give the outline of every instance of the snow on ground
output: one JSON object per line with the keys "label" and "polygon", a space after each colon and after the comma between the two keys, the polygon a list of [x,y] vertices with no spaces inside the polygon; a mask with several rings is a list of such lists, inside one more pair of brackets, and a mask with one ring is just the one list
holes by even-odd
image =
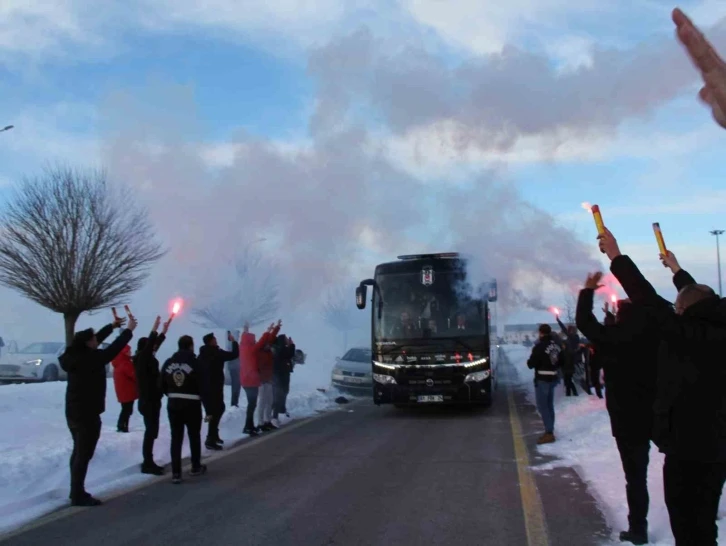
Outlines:
{"label": "snow on ground", "polygon": [[[65,382],[54,383],[10,385],[0,387],[0,471],[0,532],[4,532],[67,504],[69,488],[69,460],[73,445],[64,418]],[[103,426],[100,440],[89,469],[86,485],[89,492],[99,496],[135,485],[153,478],[140,474],[139,468],[144,427],[142,418],[135,407],[130,422],[130,434],[116,433],[116,422],[120,409],[114,393],[113,382],[109,378],[107,388],[106,411],[102,416]],[[305,417],[333,408],[336,390],[325,394],[318,392],[320,374],[310,365],[296,367],[288,400],[288,409],[293,419]],[[222,419],[220,434],[228,446],[242,437],[247,399],[242,391],[239,408],[228,408]],[[170,463],[170,436],[164,403],[161,418],[161,429],[155,448],[156,463],[164,464]],[[230,402],[230,386],[225,386],[225,404]],[[188,442],[184,443],[184,457],[189,455]],[[207,425],[203,429],[203,441]]]}
{"label": "snow on ground", "polygon": [[[556,422],[555,427],[556,443],[537,447],[541,454],[558,457],[555,462],[535,466],[536,470],[544,472],[558,466],[573,467],[590,488],[591,492],[599,503],[613,534],[613,544],[621,544],[616,536],[627,527],[627,503],[625,493],[625,482],[619,455],[611,430],[604,400],[598,399],[595,395],[589,396],[578,386],[579,397],[565,397],[562,383],[556,392]],[[649,532],[651,543],[660,546],[671,546],[675,544],[670,528],[669,519],[664,500],[662,475],[663,455],[652,445],[648,476],[650,500],[649,517]],[[508,356],[518,374],[518,383],[527,388],[530,401],[534,404],[533,372],[525,366],[530,350],[520,346],[504,346]],[[726,544],[726,500],[722,497],[719,518],[719,544]]]}

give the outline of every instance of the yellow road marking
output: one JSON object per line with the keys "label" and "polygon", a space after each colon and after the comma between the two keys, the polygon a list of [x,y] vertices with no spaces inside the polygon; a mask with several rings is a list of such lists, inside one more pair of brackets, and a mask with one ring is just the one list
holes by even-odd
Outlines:
{"label": "yellow road marking", "polygon": [[542,503],[530,465],[527,447],[524,441],[522,425],[518,413],[512,389],[508,386],[507,393],[512,434],[520,488],[520,493],[524,515],[528,546],[549,546],[548,532]]}

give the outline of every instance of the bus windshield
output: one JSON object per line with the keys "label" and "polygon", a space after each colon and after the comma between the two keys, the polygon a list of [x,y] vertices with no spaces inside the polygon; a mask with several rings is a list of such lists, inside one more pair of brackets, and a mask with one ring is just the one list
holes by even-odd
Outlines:
{"label": "bus windshield", "polygon": [[374,336],[379,341],[422,338],[445,338],[482,335],[487,333],[487,323],[483,304],[472,297],[467,290],[463,290],[463,275],[457,271],[442,271],[437,273],[424,285],[421,272],[386,273],[377,275],[376,282],[380,292],[374,289],[373,306],[378,311],[381,296],[383,300],[382,311],[380,318],[377,311],[373,313]]}

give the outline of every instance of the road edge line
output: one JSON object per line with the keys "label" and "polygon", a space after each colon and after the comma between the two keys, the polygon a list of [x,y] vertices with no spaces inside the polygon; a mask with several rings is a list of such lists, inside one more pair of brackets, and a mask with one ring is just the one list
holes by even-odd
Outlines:
{"label": "road edge line", "polygon": [[528,449],[524,440],[524,434],[516,403],[511,385],[507,385],[507,395],[512,435],[519,482],[520,495],[524,515],[528,546],[550,546],[548,531],[542,502],[530,464]]}

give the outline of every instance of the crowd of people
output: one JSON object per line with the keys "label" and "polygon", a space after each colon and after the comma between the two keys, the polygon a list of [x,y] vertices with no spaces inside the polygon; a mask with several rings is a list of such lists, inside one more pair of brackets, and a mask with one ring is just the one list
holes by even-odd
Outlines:
{"label": "crowd of people", "polygon": [[[564,374],[567,395],[576,394],[571,378],[578,329],[589,341],[591,377],[599,377],[599,369],[604,371],[606,405],[625,477],[629,528],[620,534],[621,541],[636,544],[648,544],[649,494],[647,480],[651,441],[665,456],[663,468],[664,497],[676,546],[715,546],[718,542],[717,515],[726,475],[726,369],[719,360],[726,347],[726,301],[710,287],[699,283],[680,266],[674,254],[666,249],[659,255],[663,265],[671,270],[678,293],[674,305],[659,295],[628,256],[622,254],[614,235],[605,227],[598,236],[600,250],[611,262],[610,269],[628,296],[618,301],[611,311],[606,304],[603,322],[599,322],[593,312],[594,293],[602,286],[602,272],[590,273],[578,298],[575,326],[560,324],[566,339],[560,339],[546,323],[539,327],[539,340],[533,349],[527,365],[534,370],[537,407],[545,429],[539,443],[555,442],[554,388]],[[677,9],[672,13],[678,36],[702,76],[704,84],[698,96],[711,107],[715,121],[726,130],[726,63],[685,14]]]}
{"label": "crowd of people", "polygon": [[[106,386],[106,366],[112,362],[114,385],[121,410],[117,423],[118,432],[127,434],[135,400],[144,422],[141,473],[162,476],[165,470],[154,462],[154,444],[158,436],[163,397],[167,396],[167,412],[171,437],[171,466],[173,483],[182,483],[182,450],[185,433],[188,437],[191,455],[191,476],[204,475],[207,466],[201,463],[201,438],[203,423],[207,423],[206,448],[215,451],[223,449],[224,442],[219,434],[220,421],[226,410],[224,399],[225,363],[233,362],[229,373],[238,372],[238,383],[244,389],[248,401],[244,433],[252,437],[279,428],[279,416],[287,413],[286,403],[296,356],[294,341],[280,332],[282,321],[270,325],[258,341],[246,322],[239,341],[228,331],[227,338],[231,350],[222,350],[213,332],[204,336],[197,355],[194,340],[189,334],[179,337],[177,351],[160,366],[156,353],[165,340],[173,317],[164,323],[157,317],[148,336],[139,338],[134,355],[129,345],[138,322],[129,311],[128,318],[114,317],[113,322],[97,331],[90,329],[77,332],[59,361],[68,376],[65,413],[73,441],[73,450],[70,461],[71,486],[69,498],[74,506],[96,506],[102,503],[85,490],[85,477],[101,434],[101,416],[105,410]],[[116,329],[121,329],[119,336],[105,348],[98,347]],[[238,403],[233,392],[233,406]]]}
{"label": "crowd of people", "polygon": [[663,470],[665,499],[677,545],[714,545],[717,538],[716,518],[722,490],[726,479],[726,394],[723,389],[726,370],[718,361],[726,345],[726,303],[710,287],[699,284],[681,267],[672,251],[660,255],[663,265],[671,270],[678,295],[673,305],[659,295],[628,257],[622,254],[612,233],[607,229],[600,237],[600,248],[611,261],[611,270],[629,297],[619,300],[612,311],[606,307],[604,320],[600,324],[593,312],[594,292],[602,287],[602,272],[589,275],[578,297],[576,324],[566,328],[567,338],[561,340],[546,323],[539,327],[539,339],[528,361],[535,374],[536,402],[545,430],[538,443],[554,443],[554,390],[563,374],[567,390],[568,363],[577,358],[577,330],[588,338],[593,358],[604,373],[606,406],[626,480],[626,494],[629,510],[629,529],[620,534],[621,541],[637,544],[647,544],[649,499],[647,477],[651,441],[666,455]]}

